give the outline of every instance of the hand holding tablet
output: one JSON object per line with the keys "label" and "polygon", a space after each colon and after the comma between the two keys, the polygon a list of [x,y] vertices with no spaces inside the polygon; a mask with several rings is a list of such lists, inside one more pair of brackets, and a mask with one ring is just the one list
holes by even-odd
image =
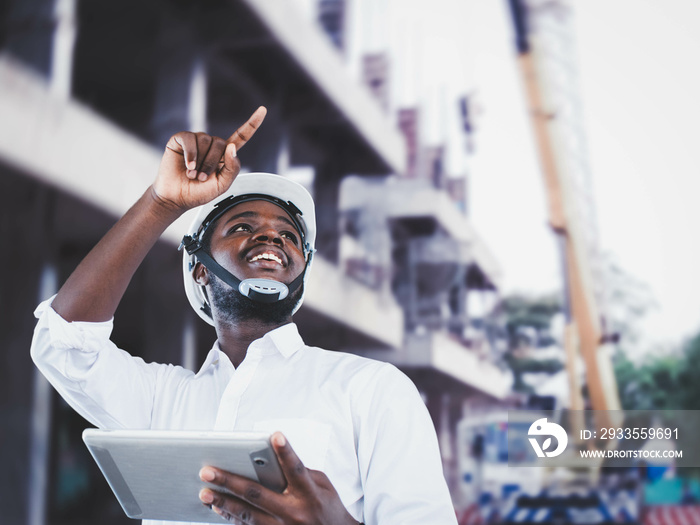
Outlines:
{"label": "hand holding tablet", "polygon": [[219,515],[234,523],[254,523],[258,525],[278,525],[282,523],[302,523],[310,525],[358,525],[358,521],[347,511],[329,478],[323,472],[306,468],[285,438],[281,433],[277,432],[271,435],[271,443],[283,473],[288,483],[286,488],[281,494],[269,489],[256,482],[220,469],[208,467],[199,472],[202,479],[218,486],[216,490],[204,489],[200,492],[200,499]]}
{"label": "hand holding tablet", "polygon": [[214,466],[257,482],[278,494],[284,490],[286,483],[276,456],[270,444],[270,434],[258,433],[130,430],[108,430],[88,429],[83,432],[83,439],[125,512],[130,518],[221,523],[226,521],[203,504],[197,496],[207,484],[200,479],[199,472],[203,467]]}
{"label": "hand holding tablet", "polygon": [[255,433],[163,431],[110,431],[89,429],[83,432],[83,438],[127,515],[133,518],[214,523],[248,521],[261,525],[295,522],[314,524],[354,525],[358,523],[347,511],[333,485],[325,473],[306,468],[282,434],[278,432],[271,435]]}

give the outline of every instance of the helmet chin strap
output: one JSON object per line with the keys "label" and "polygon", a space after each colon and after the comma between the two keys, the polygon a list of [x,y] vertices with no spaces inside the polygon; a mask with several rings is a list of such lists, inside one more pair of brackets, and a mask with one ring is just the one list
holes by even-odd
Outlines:
{"label": "helmet chin strap", "polygon": [[282,300],[297,290],[302,284],[306,269],[306,264],[303,272],[288,285],[271,279],[257,278],[246,279],[242,281],[220,265],[204,250],[198,241],[187,235],[183,240],[183,245],[189,255],[196,254],[197,259],[210,271],[216,276],[231,287],[252,300],[264,303],[273,303]]}

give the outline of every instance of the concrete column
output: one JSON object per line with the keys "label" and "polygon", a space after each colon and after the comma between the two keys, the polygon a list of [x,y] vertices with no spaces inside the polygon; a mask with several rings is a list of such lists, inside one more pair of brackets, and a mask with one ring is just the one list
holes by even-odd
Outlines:
{"label": "concrete column", "polygon": [[[44,525],[46,521],[50,443],[52,395],[52,389],[50,384],[39,371],[36,367],[33,372],[34,382],[30,434],[29,483],[27,506],[28,525]],[[46,299],[58,291],[58,279],[56,267],[49,263],[44,268],[41,275],[38,302]]]}
{"label": "concrete column", "polygon": [[77,0],[56,0],[55,15],[56,27],[53,40],[51,64],[51,90],[57,96],[66,99],[70,98],[72,90],[73,58],[75,41],[77,34],[77,18],[76,14]]}
{"label": "concrete column", "polygon": [[[254,171],[277,173],[284,175],[284,171],[291,167],[293,155],[288,126],[282,117],[283,113],[283,107],[274,101],[272,103],[265,101],[268,113],[264,123],[255,134],[253,138],[245,147],[241,155],[241,161],[244,167]],[[246,114],[244,118],[229,127],[227,133],[231,132],[250,115]]]}
{"label": "concrete column", "polygon": [[5,34],[6,48],[10,53],[23,61],[48,78],[51,72],[52,47],[54,35],[55,23],[54,11],[56,0],[10,0],[7,15],[7,24],[4,29]]}
{"label": "concrete column", "polygon": [[339,166],[331,160],[322,165],[316,175],[314,186],[314,198],[316,206],[317,226],[317,247],[319,255],[334,263],[338,263],[339,258],[340,236],[339,213],[338,209],[339,201],[340,182],[343,175]]}
{"label": "concrete column", "polygon": [[[164,10],[156,52],[159,58],[159,69],[157,75],[156,96],[152,126],[152,133],[156,144],[164,146],[173,134],[181,130],[204,131],[198,127],[206,124],[206,64],[202,62],[202,57],[196,42],[194,24],[185,9],[173,9]],[[194,124],[199,129],[191,129]]]}
{"label": "concrete column", "polygon": [[46,384],[39,381],[29,354],[29,345],[35,323],[32,313],[38,299],[56,288],[55,279],[42,279],[53,248],[53,191],[41,186],[23,173],[0,161],[0,236],[11,244],[12,255],[3,258],[3,277],[0,281],[0,302],[2,310],[0,322],[0,418],[2,425],[0,432],[0,463],[2,471],[0,478],[0,523],[15,524],[37,523],[30,520],[30,512],[41,517],[46,499],[42,488],[42,467],[46,460],[47,430],[49,408],[44,401],[51,393]]}

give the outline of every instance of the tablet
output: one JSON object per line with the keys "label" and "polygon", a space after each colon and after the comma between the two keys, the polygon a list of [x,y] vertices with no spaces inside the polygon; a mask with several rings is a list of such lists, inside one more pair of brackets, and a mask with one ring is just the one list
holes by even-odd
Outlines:
{"label": "tablet", "polygon": [[200,480],[199,471],[203,466],[210,465],[252,479],[277,492],[285,490],[286,482],[270,442],[270,434],[262,433],[85,429],[83,439],[125,512],[130,518],[217,523],[227,522],[202,503],[197,495],[204,486],[216,487]]}

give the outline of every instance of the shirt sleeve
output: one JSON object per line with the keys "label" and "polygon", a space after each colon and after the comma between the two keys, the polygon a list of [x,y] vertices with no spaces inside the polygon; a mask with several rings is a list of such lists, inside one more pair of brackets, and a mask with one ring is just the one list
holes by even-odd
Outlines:
{"label": "shirt sleeve", "polygon": [[112,320],[104,322],[67,322],[51,307],[52,297],[38,306],[34,313],[38,320],[31,346],[31,356],[37,367],[69,405],[82,416],[96,426],[109,429],[125,428],[142,429],[149,428],[157,379],[162,365],[150,364],[116,347],[110,339],[113,324]]}
{"label": "shirt sleeve", "polygon": [[456,516],[444,476],[438,443],[432,420],[414,384],[401,372],[392,365],[384,363],[380,372],[376,376],[363,397],[360,411],[363,416],[359,422],[358,459],[364,486],[364,522],[368,525],[407,525],[412,524],[457,525]]}

